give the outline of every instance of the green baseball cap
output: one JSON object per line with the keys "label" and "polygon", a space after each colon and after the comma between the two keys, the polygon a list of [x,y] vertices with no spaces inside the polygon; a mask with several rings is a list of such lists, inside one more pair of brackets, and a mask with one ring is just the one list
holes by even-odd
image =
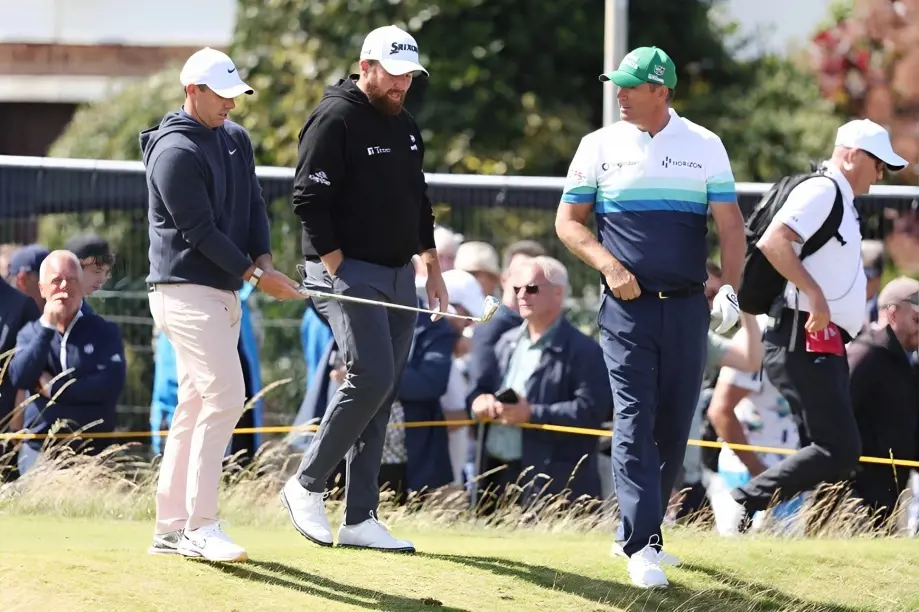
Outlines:
{"label": "green baseball cap", "polygon": [[611,81],[619,87],[632,88],[644,83],[663,85],[670,89],[676,88],[677,80],[675,65],[669,56],[663,50],[656,47],[641,47],[633,50],[624,57],[617,70],[599,76],[600,81]]}

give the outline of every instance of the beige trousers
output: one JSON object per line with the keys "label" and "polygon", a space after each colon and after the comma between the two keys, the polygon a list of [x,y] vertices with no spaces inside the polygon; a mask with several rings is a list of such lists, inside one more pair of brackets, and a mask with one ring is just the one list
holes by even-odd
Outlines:
{"label": "beige trousers", "polygon": [[151,314],[157,326],[165,333],[175,349],[178,384],[178,401],[163,451],[156,496],[156,533],[164,533],[183,528],[192,530],[218,521],[218,494],[224,456],[236,425],[243,412],[245,393],[242,369],[237,348],[240,330],[241,305],[238,293],[192,284],[160,284],[149,293]]}

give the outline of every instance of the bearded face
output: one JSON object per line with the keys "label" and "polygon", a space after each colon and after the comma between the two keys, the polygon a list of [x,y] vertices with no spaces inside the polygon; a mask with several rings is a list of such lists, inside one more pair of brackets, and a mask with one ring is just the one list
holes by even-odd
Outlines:
{"label": "bearded face", "polygon": [[407,93],[412,83],[412,77],[411,73],[399,76],[391,75],[378,63],[373,63],[366,73],[365,82],[366,80],[365,92],[372,105],[384,115],[397,115],[402,111]]}

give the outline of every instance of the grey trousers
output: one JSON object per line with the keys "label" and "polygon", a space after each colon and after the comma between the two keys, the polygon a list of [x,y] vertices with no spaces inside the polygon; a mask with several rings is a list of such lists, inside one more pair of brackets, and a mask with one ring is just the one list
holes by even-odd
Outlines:
{"label": "grey trousers", "polygon": [[[385,436],[391,409],[411,347],[417,314],[413,312],[323,298],[313,298],[319,313],[328,321],[347,368],[347,376],[330,401],[312,443],[305,453],[299,469],[298,480],[309,492],[324,492],[328,478],[343,458],[347,458],[345,524],[357,524],[375,515],[379,502],[379,474]],[[305,267],[306,288],[410,306],[417,306],[413,266],[390,268],[347,257],[332,278],[321,263],[306,261]]]}

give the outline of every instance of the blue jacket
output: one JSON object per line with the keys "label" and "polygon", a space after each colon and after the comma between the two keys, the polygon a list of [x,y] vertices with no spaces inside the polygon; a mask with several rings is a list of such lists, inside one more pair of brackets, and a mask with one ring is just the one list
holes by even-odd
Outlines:
{"label": "blue jacket", "polygon": [[[38,319],[41,315],[37,305],[31,297],[19,291],[0,278],[0,373],[12,355],[2,356],[16,347],[17,335],[24,326]],[[0,374],[0,429],[3,429],[7,422],[6,418],[15,406],[15,398],[17,391],[12,382],[8,371],[4,374]]]}
{"label": "blue jacket", "polygon": [[[602,350],[596,342],[578,330],[563,318],[543,353],[539,365],[527,383],[526,397],[532,408],[531,423],[598,429],[612,417],[613,405],[611,388]],[[583,495],[599,497],[601,492],[598,468],[598,439],[594,436],[529,429],[522,429],[522,468],[534,467],[521,481],[527,485],[536,474],[544,474],[551,478],[549,485],[541,476],[529,486],[521,501],[529,504],[533,494],[556,495],[568,487],[571,500]],[[525,327],[521,326],[503,334],[495,348],[500,376],[507,372],[512,354]]]}
{"label": "blue jacket", "polygon": [[490,320],[480,324],[476,327],[471,340],[470,355],[468,361],[468,382],[467,409],[471,415],[472,401],[481,394],[491,394],[497,392],[500,382],[497,359],[495,353],[495,346],[503,334],[512,329],[520,326],[524,322],[519,314],[502,304]]}
{"label": "blue jacket", "polygon": [[[445,318],[433,323],[427,315],[419,315],[415,328],[411,352],[402,376],[397,396],[403,407],[406,422],[444,421],[440,399],[446,391],[452,364],[452,355],[457,335]],[[405,441],[407,456],[407,486],[412,491],[432,490],[451,483],[454,479],[450,459],[447,427],[442,426],[417,428],[406,428]]]}
{"label": "blue jacket", "polygon": [[[67,420],[71,429],[81,428],[101,418],[102,422],[87,428],[87,432],[111,432],[115,430],[117,401],[125,385],[126,369],[123,340],[119,326],[96,315],[83,315],[79,313],[70,330],[65,345],[66,369],[75,368],[72,372],[58,379],[51,388],[50,394],[53,398],[64,385],[72,381],[61,393],[53,404],[48,405],[48,399],[42,396],[27,405],[25,413],[25,426],[31,433],[45,433],[57,419]],[[55,376],[65,370],[61,360],[64,335],[57,330],[43,326],[41,321],[34,321],[23,328],[17,338],[17,350],[9,369],[13,384],[19,388],[34,390],[43,371]],[[105,438],[93,441],[93,449],[98,450],[108,445]],[[29,440],[29,444],[37,448],[42,445],[42,440]]]}
{"label": "blue jacket", "polygon": [[218,128],[208,128],[182,110],[166,114],[159,125],[142,131],[139,137],[148,188],[149,252],[150,270],[146,280],[151,283],[188,282],[230,291],[238,290],[242,275],[256,258],[270,252],[269,222],[260,184],[256,175],[253,148],[248,133],[238,124],[228,120]]}
{"label": "blue jacket", "polygon": [[[322,354],[309,378],[306,394],[297,414],[294,419],[293,426],[297,427],[311,423],[318,424],[321,420],[337,386],[330,378],[334,358],[338,349],[334,337],[328,341]],[[314,436],[313,432],[296,431],[289,434],[286,439],[291,448],[298,452],[305,452]]]}

